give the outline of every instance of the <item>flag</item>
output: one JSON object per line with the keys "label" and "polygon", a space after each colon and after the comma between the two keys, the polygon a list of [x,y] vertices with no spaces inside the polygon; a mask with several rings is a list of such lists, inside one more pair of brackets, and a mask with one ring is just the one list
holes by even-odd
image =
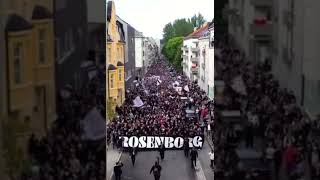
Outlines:
{"label": "flag", "polygon": [[189,89],[187,84],[184,88],[185,91],[189,92]]}
{"label": "flag", "polygon": [[90,111],[88,112],[83,120],[84,133],[82,137],[83,139],[90,140],[97,140],[105,137],[106,133],[105,120],[97,109],[97,107],[95,107]]}
{"label": "flag", "polygon": [[134,105],[132,106],[137,107],[142,107],[144,104],[140,97],[141,96],[137,96],[133,101]]}

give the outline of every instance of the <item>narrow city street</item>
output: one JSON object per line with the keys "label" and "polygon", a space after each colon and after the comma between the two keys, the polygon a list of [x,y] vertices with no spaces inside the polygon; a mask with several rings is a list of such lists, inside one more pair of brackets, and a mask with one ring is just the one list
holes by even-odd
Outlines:
{"label": "narrow city street", "polygon": [[[209,167],[210,165],[208,156],[208,152],[210,152],[210,148],[206,142],[202,150],[199,150],[199,158],[197,162],[197,166],[194,171],[191,167],[190,158],[185,158],[183,150],[169,150],[165,152],[165,159],[160,164],[163,168],[160,180],[214,180],[214,174],[213,170]],[[122,169],[123,173],[122,180],[146,180],[153,179],[153,175],[149,173],[152,166],[156,160],[159,156],[159,152],[155,151],[147,151],[145,152],[139,152],[136,157],[135,167],[133,166],[131,161],[130,154],[126,153],[122,154],[121,159],[124,165]]]}

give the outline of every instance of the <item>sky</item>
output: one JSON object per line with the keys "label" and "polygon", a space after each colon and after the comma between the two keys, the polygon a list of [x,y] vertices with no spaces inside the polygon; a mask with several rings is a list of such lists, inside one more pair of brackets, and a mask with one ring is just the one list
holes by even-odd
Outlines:
{"label": "sky", "polygon": [[207,21],[211,21],[214,16],[214,0],[114,0],[115,3],[116,13],[119,17],[128,23],[138,31],[143,32],[144,36],[153,37],[153,38],[162,39],[162,31],[164,27],[167,23],[172,22],[176,19],[181,18],[191,18],[195,14],[201,13]]}

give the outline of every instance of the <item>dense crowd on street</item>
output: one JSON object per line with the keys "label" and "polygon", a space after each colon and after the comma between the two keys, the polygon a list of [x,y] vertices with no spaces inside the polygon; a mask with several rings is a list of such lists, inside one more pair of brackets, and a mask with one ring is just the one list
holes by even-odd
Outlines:
{"label": "dense crowd on street", "polygon": [[[153,64],[142,80],[137,80],[134,87],[127,91],[125,103],[121,107],[117,107],[116,109],[118,116],[109,123],[107,131],[110,134],[107,136],[113,139],[113,144],[116,145],[121,146],[121,141],[118,137],[125,136],[143,136],[147,135],[160,136],[169,136],[192,137],[196,135],[203,136],[207,125],[211,125],[212,120],[210,118],[209,109],[210,101],[204,92],[197,86],[195,82],[190,82],[187,77],[178,72],[164,61],[160,61]],[[143,107],[135,107],[133,103],[136,97],[140,97],[143,103]],[[193,117],[187,118],[185,109],[192,109],[193,107],[196,115]],[[175,87],[182,87],[181,91],[177,92]]]}
{"label": "dense crowd on street", "polygon": [[102,116],[105,117],[105,73],[101,72],[98,72],[97,76],[89,80],[82,89],[76,90],[68,84],[64,90],[64,94],[59,93],[58,102],[58,118],[52,126],[46,136],[39,138],[34,135],[32,135],[29,141],[29,155],[32,162],[32,166],[30,170],[23,174],[21,180],[39,180],[43,179],[50,180],[56,180],[60,179],[71,180],[104,180],[106,175],[105,154],[106,154],[105,139],[92,141],[83,138],[83,125],[82,121],[84,117],[93,107],[97,107]]}
{"label": "dense crowd on street", "polygon": [[[215,42],[216,55],[215,58],[215,80],[222,80],[225,84],[223,95],[223,103],[215,103],[215,136],[214,140],[216,158],[215,164],[217,179],[271,179],[272,175],[277,179],[282,179],[280,170],[284,167],[284,173],[291,180],[302,179],[307,173],[307,166],[310,165],[311,173],[314,179],[320,179],[319,149],[320,145],[318,135],[319,123],[311,121],[307,118],[299,106],[295,97],[291,91],[279,87],[279,83],[275,79],[270,71],[271,65],[268,59],[264,62],[258,62],[254,63],[246,60],[245,56],[240,49],[239,50],[228,36],[219,36]],[[262,163],[267,165],[270,169],[270,173],[273,174],[268,177],[261,172],[261,177],[255,177],[256,173],[253,169],[249,169],[239,166],[240,158],[236,152],[242,145],[246,148],[253,148],[263,152]],[[235,124],[225,122],[221,112],[227,110],[240,110],[242,119],[239,123],[242,128],[239,130]],[[232,88],[232,80],[238,76],[242,76],[247,93],[240,93]]]}

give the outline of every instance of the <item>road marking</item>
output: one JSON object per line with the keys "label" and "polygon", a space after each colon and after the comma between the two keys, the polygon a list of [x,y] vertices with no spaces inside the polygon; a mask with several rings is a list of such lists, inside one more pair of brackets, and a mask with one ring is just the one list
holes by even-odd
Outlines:
{"label": "road marking", "polygon": [[199,160],[197,160],[197,166],[195,170],[196,170],[196,174],[197,180],[206,180],[206,178],[204,174],[204,172],[202,168],[201,164]]}

